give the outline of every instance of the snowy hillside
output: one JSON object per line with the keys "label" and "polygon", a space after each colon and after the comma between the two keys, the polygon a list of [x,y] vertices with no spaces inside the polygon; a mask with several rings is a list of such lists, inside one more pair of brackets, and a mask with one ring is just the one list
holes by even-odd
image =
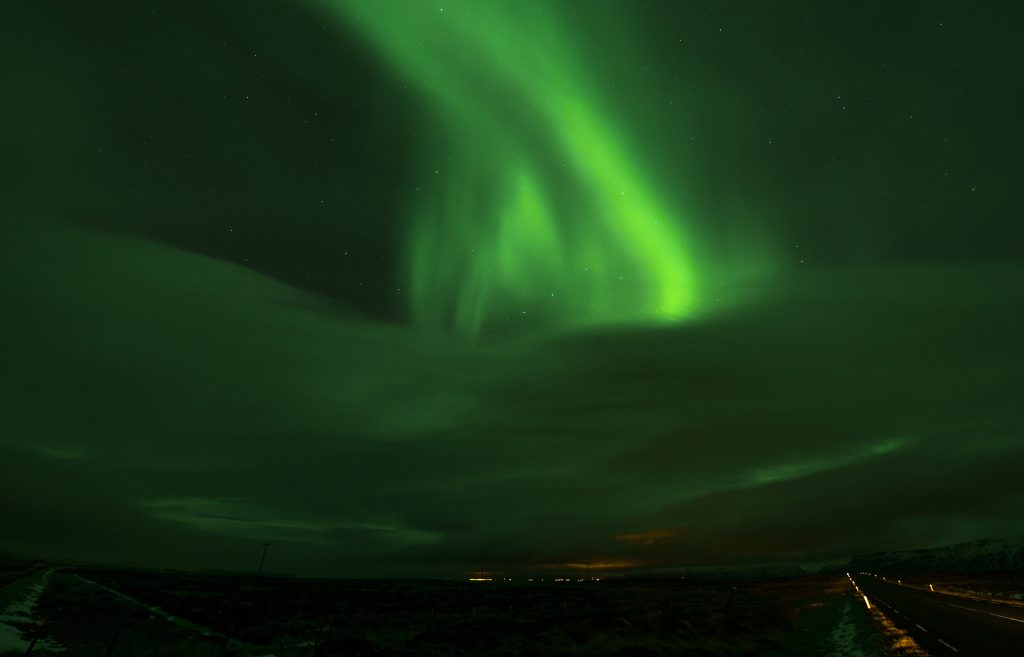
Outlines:
{"label": "snowy hillside", "polygon": [[852,572],[886,572],[890,573],[1007,571],[1024,570],[1024,544],[996,539],[986,539],[977,541],[927,549],[873,553],[854,557],[846,568]]}

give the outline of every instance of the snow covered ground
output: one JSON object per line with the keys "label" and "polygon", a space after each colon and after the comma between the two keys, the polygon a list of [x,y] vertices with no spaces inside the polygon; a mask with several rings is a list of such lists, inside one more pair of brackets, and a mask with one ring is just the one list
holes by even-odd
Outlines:
{"label": "snow covered ground", "polygon": [[[0,653],[15,652],[22,654],[31,644],[33,631],[41,627],[43,621],[33,614],[40,596],[49,584],[54,569],[48,569],[12,583],[8,587],[20,589],[18,595],[0,611]],[[35,645],[34,654],[43,654],[60,652],[64,649],[58,644],[41,637]]]}
{"label": "snow covered ground", "polygon": [[871,641],[863,636],[865,632],[863,624],[858,625],[853,619],[853,602],[847,598],[840,609],[840,615],[829,636],[830,657],[869,657],[869,653],[863,648],[863,644]]}

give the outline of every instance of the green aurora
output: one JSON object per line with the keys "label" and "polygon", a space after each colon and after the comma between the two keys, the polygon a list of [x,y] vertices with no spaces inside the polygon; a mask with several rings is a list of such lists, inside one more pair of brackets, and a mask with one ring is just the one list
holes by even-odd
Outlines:
{"label": "green aurora", "polygon": [[[629,127],[618,117],[615,98],[589,60],[566,12],[573,6],[541,3],[454,2],[438,7],[428,3],[381,2],[325,3],[355,25],[396,69],[429,99],[431,120],[426,129],[437,130],[427,154],[421,154],[423,174],[443,176],[436,194],[418,200],[412,209],[409,272],[412,316],[424,326],[449,326],[471,335],[507,322],[510,313],[536,315],[540,324],[567,328],[614,323],[675,322],[696,312],[699,280],[682,209],[671,205],[660,192],[650,164],[630,151]],[[621,35],[608,34],[619,53],[630,48]]]}

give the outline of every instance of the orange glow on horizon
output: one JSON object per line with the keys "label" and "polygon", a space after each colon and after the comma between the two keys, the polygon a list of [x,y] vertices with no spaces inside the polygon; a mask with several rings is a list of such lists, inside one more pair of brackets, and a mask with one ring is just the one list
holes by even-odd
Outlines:
{"label": "orange glow on horizon", "polygon": [[589,568],[593,570],[624,569],[633,568],[645,565],[643,562],[623,560],[597,560],[590,562],[571,562],[563,564],[556,564],[555,567],[565,567],[585,570]]}
{"label": "orange glow on horizon", "polygon": [[650,546],[659,543],[668,542],[676,536],[677,532],[671,529],[664,528],[660,529],[654,529],[642,532],[628,533],[615,536],[615,540],[622,541],[636,545]]}

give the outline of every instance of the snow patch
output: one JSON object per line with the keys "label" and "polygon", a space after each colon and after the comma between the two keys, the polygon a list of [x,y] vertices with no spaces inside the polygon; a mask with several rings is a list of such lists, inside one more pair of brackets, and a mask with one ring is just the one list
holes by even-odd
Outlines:
{"label": "snow patch", "polygon": [[860,639],[858,630],[851,617],[851,604],[848,599],[843,604],[839,621],[830,634],[831,651],[828,657],[869,657],[859,646]]}
{"label": "snow patch", "polygon": [[[44,572],[42,576],[30,586],[22,598],[10,604],[0,612],[0,651],[26,651],[32,641],[23,637],[27,634],[31,635],[33,630],[38,630],[42,624],[34,615],[34,610],[39,598],[48,585],[53,569]],[[57,652],[62,651],[63,647],[48,639],[40,638],[35,645],[35,650],[41,651]]]}

